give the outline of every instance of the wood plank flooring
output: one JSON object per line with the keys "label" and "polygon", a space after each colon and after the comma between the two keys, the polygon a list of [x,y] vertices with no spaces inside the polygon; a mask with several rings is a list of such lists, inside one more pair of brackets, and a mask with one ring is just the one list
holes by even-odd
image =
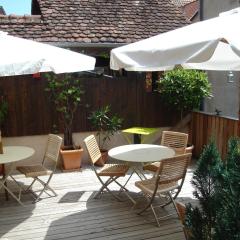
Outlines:
{"label": "wood plank flooring", "polygon": [[[0,239],[7,240],[24,240],[33,239],[40,240],[69,239],[73,240],[94,239],[134,239],[138,240],[145,239],[176,240],[184,240],[184,235],[180,223],[176,216],[172,216],[162,222],[161,227],[157,227],[151,210],[142,216],[136,215],[140,208],[131,209],[133,205],[129,199],[123,194],[119,195],[123,198],[122,202],[117,201],[109,194],[103,194],[100,199],[93,199],[93,194],[101,187],[92,170],[87,165],[81,171],[68,173],[56,173],[53,178],[50,185],[56,190],[59,196],[50,198],[43,196],[43,199],[37,203],[33,204],[31,194],[25,194],[21,197],[25,207],[20,206],[15,200],[10,197],[9,201],[5,201],[4,195],[1,189],[0,196]],[[192,196],[192,188],[190,181],[193,171],[189,169],[183,189],[178,200],[184,202],[195,202]],[[135,175],[127,186],[130,191],[131,196],[142,203],[145,199],[138,193],[139,191],[134,185],[135,180],[140,180]],[[16,175],[17,180],[23,185],[27,186],[31,181],[25,178],[21,175]],[[172,205],[161,211],[161,215],[173,211]],[[15,189],[15,185],[10,180],[9,185],[11,189]],[[112,185],[111,188],[117,190],[118,186]],[[120,182],[124,182],[123,178]],[[39,185],[34,188],[37,189]]]}

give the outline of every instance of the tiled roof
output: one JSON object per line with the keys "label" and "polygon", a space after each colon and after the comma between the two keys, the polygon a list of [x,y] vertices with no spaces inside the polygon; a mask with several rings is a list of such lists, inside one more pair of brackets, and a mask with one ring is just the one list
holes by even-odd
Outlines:
{"label": "tiled roof", "polygon": [[181,7],[185,6],[185,5],[196,1],[197,0],[171,0],[176,6]]}
{"label": "tiled roof", "polygon": [[169,0],[63,0],[33,0],[33,12],[42,16],[0,16],[0,30],[8,32],[13,35],[33,39],[38,41],[49,42],[64,43],[68,42],[73,43],[127,43],[132,42],[152,36],[164,32],[181,27],[188,24],[182,12]]}
{"label": "tiled roof", "polygon": [[185,15],[188,20],[192,20],[196,15],[198,13],[199,7],[199,1],[197,0],[171,0],[174,5],[180,8]]}
{"label": "tiled roof", "polygon": [[198,12],[199,8],[198,1],[194,1],[194,2],[189,3],[184,6],[183,8],[184,12],[187,17],[187,19],[191,20]]}

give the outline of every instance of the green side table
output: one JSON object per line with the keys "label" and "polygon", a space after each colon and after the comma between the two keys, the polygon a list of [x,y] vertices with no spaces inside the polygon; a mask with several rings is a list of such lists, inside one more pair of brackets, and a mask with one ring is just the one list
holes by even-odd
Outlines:
{"label": "green side table", "polygon": [[137,127],[133,127],[131,128],[127,128],[129,129],[122,130],[123,134],[127,140],[130,145],[132,142],[129,137],[128,134],[133,134],[133,142],[134,144],[145,143],[149,136],[156,133],[161,129],[159,128],[155,128]]}

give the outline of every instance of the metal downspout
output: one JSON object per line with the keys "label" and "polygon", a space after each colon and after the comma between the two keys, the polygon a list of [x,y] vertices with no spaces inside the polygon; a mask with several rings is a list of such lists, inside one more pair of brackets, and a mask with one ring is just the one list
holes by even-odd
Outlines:
{"label": "metal downspout", "polygon": [[200,21],[204,20],[204,11],[203,13],[204,9],[204,0],[200,0],[199,3],[199,15]]}

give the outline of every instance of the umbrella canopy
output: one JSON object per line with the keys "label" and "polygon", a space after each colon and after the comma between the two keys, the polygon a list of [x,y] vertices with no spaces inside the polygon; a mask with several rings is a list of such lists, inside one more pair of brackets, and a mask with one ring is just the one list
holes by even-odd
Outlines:
{"label": "umbrella canopy", "polygon": [[51,71],[55,73],[80,72],[79,71],[93,70],[95,65],[95,58],[65,49],[60,48],[46,44],[11,36],[4,32],[0,32],[0,76],[10,76],[17,75],[30,74],[40,72],[47,72]]}
{"label": "umbrella canopy", "polygon": [[236,27],[237,23],[240,22],[240,10],[237,8],[218,17],[196,23],[165,33],[128,45],[114,49],[111,52],[110,67],[115,70],[123,69],[131,71],[160,71],[173,69],[175,65],[181,65],[186,68],[192,68],[214,70],[240,70],[240,28]]}

